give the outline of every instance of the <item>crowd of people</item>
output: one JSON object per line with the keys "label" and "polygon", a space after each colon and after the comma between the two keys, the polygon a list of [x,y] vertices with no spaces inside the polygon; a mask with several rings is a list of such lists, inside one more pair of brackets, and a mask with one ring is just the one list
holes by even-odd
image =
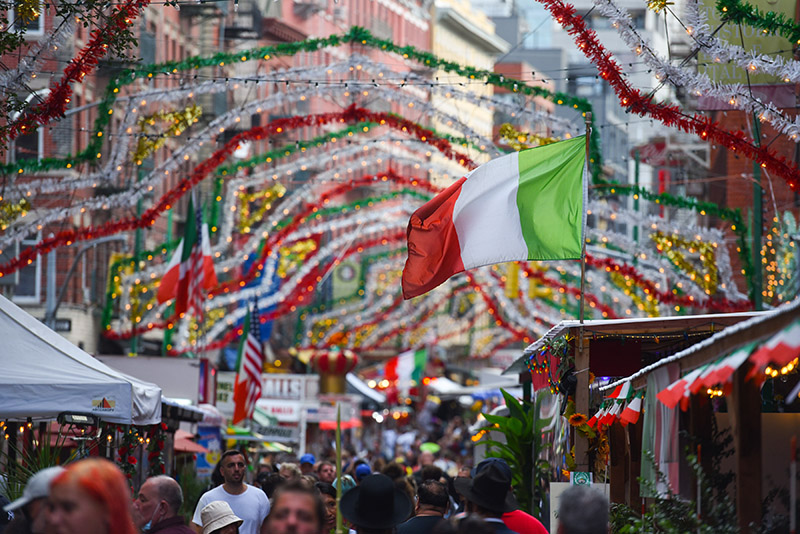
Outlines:
{"label": "crowd of people", "polygon": [[[260,462],[250,485],[247,481],[251,472],[244,452],[233,450],[224,451],[215,471],[217,484],[201,496],[187,525],[180,513],[184,497],[179,482],[165,474],[146,479],[133,499],[127,479],[111,461],[95,458],[81,460],[68,465],[44,469],[30,478],[21,497],[3,507],[14,517],[0,534],[136,534],[328,534],[335,531],[339,511],[346,533],[359,534],[546,534],[547,530],[538,520],[520,509],[512,493],[512,470],[504,460],[492,457],[453,478],[436,465],[434,454],[421,454],[414,469],[393,461],[380,469],[363,460],[350,461],[339,475],[334,464],[306,453],[295,462],[287,461],[276,465]],[[563,494],[560,501],[558,534],[606,534],[608,530],[608,502],[602,494],[588,487],[574,486]],[[337,487],[340,483],[343,491],[337,504]]]}

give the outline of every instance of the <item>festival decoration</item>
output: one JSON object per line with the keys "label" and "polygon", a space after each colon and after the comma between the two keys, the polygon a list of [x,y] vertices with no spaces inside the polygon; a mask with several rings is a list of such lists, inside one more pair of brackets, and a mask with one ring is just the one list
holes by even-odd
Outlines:
{"label": "festival decoration", "polygon": [[499,132],[500,136],[504,139],[511,148],[517,151],[529,148],[533,146],[540,146],[553,143],[559,140],[555,138],[531,133],[527,133],[521,132],[516,129],[510,123],[505,123],[500,126]]}
{"label": "festival decoration", "polygon": [[789,40],[792,45],[800,44],[800,26],[796,21],[789,19],[786,15],[772,11],[764,13],[757,7],[749,3],[738,0],[716,0],[717,9],[728,21],[738,24],[745,24],[761,30],[765,33],[779,35]]}
{"label": "festival decoration", "polygon": [[611,55],[599,42],[594,31],[587,28],[585,21],[575,13],[574,7],[559,0],[539,0],[566,31],[574,36],[579,48],[597,67],[600,77],[607,81],[617,95],[622,105],[631,112],[642,116],[646,115],[665,124],[699,136],[702,140],[712,140],[732,151],[737,152],[758,163],[770,172],[784,179],[794,191],[800,183],[800,170],[768,147],[756,146],[747,140],[744,131],[729,132],[707,117],[697,114],[691,115],[684,112],[677,106],[664,103],[653,103],[650,97],[631,87],[622,74],[621,68]]}
{"label": "festival decoration", "polygon": [[[608,17],[622,39],[633,52],[644,60],[645,64],[655,72],[655,78],[662,82],[667,81],[678,87],[685,87],[691,94],[709,96],[727,103],[735,108],[754,113],[763,121],[768,121],[779,131],[800,142],[800,118],[788,116],[771,102],[763,102],[745,88],[738,85],[729,85],[713,82],[707,74],[697,72],[693,69],[684,69],[659,56],[645,39],[641,37],[633,24],[630,13],[612,0],[592,0],[600,13]],[[760,148],[757,143],[755,148]]]}
{"label": "festival decoration", "polygon": [[170,136],[178,136],[192,125],[197,122],[202,114],[202,108],[197,105],[191,105],[181,111],[165,112],[156,113],[146,117],[140,117],[138,121],[139,130],[143,133],[147,132],[147,126],[153,126],[158,122],[167,122],[169,126],[166,132],[156,135],[154,139],[144,136],[140,137],[138,144],[132,158],[137,165],[141,165],[143,160],[162,146]]}
{"label": "festival decoration", "polygon": [[[277,184],[267,189],[250,193],[239,191],[234,194],[238,196],[239,202],[239,220],[238,229],[240,233],[249,233],[254,224],[260,222],[267,211],[271,210],[272,206],[272,201],[282,198],[286,191],[286,187],[281,184]],[[255,212],[251,215],[250,204],[256,201],[263,201]]]}
{"label": "festival decoration", "polygon": [[[748,50],[744,48],[717,38],[714,31],[710,28],[707,17],[698,0],[689,0],[685,5],[684,17],[686,30],[693,38],[690,42],[693,51],[697,50],[702,52],[716,63],[733,62],[748,73],[761,72],[769,74],[787,83],[792,82],[796,83],[800,82],[800,66],[795,60],[775,55],[762,54],[754,50]],[[722,14],[727,18],[727,12]]]}
{"label": "festival decoration", "polygon": [[352,350],[333,348],[335,349],[324,351],[318,351],[313,354],[310,360],[310,364],[313,369],[320,374],[320,392],[331,394],[342,394],[346,392],[346,386],[345,375],[354,369],[358,362],[358,357]]}
{"label": "festival decoration", "polygon": [[[715,258],[715,244],[706,243],[701,240],[687,240],[675,235],[666,235],[657,231],[649,236],[656,244],[658,251],[665,255],[677,266],[689,274],[692,281],[697,281],[709,296],[716,293],[718,281]],[[679,249],[685,250],[689,254],[698,254],[705,272],[700,272],[686,259],[686,253]]]}
{"label": "festival decoration", "polygon": [[115,8],[109,16],[107,25],[92,32],[90,40],[77,56],[71,60],[65,69],[62,76],[43,102],[34,106],[10,123],[0,134],[0,141],[11,141],[19,135],[35,131],[37,127],[63,115],[71,99],[73,83],[82,81],[85,76],[93,71],[99,61],[107,52],[116,33],[127,29],[143,8],[149,4],[149,0],[127,0],[122,4]]}
{"label": "festival decoration", "polygon": [[[42,62],[44,53],[57,50],[62,47],[68,38],[73,34],[75,27],[72,18],[66,18],[58,28],[35,44],[20,60],[16,68],[0,72],[0,86],[7,92],[24,90],[24,85],[37,76],[36,71]],[[35,10],[41,4],[36,0],[26,0],[26,4],[35,4]]]}
{"label": "festival decoration", "polygon": [[[51,158],[36,162],[29,161],[7,166],[0,166],[0,172],[15,172],[17,168],[25,170],[40,170],[68,167],[87,161],[95,161],[95,156],[99,151],[102,128],[108,124],[112,108],[122,87],[140,78],[150,79],[159,74],[169,75],[206,66],[214,66],[253,60],[267,60],[282,55],[293,55],[299,52],[312,51],[327,47],[351,43],[401,55],[405,59],[412,59],[432,69],[439,69],[474,79],[483,79],[488,83],[523,95],[547,98],[559,105],[568,106],[581,112],[591,111],[591,106],[587,100],[573,97],[563,93],[553,93],[543,87],[527,85],[517,80],[507,78],[503,75],[443,60],[427,52],[418,51],[413,46],[399,47],[390,41],[375,38],[366,29],[353,27],[347,34],[269,46],[247,51],[213,55],[213,59],[196,57],[177,62],[171,62],[159,65],[149,65],[135,69],[125,70],[107,86],[104,99],[98,110],[98,116],[89,147],[74,157],[64,160]],[[593,176],[600,176],[599,139],[592,138],[591,159]],[[227,79],[223,85],[229,85]],[[428,79],[425,83],[432,85]]]}
{"label": "festival decoration", "polygon": [[376,121],[393,128],[402,130],[436,147],[443,155],[470,167],[475,165],[469,157],[453,150],[447,140],[434,138],[432,133],[407,120],[385,113],[377,113],[359,108],[352,107],[340,113],[333,113],[276,119],[268,125],[254,128],[236,135],[205,162],[197,166],[191,176],[180,181],[176,187],[166,193],[150,208],[140,216],[110,222],[101,227],[86,227],[75,230],[64,230],[21,252],[18,257],[0,266],[0,276],[8,274],[27,264],[27,260],[39,253],[45,253],[51,249],[76,242],[105,236],[149,226],[155,223],[157,217],[182,197],[185,192],[205,178],[213,169],[226,159],[240,143],[250,139],[257,139],[277,133],[281,133],[286,128],[294,129],[305,126],[320,125],[341,120],[348,122],[362,122]]}
{"label": "festival decoration", "polygon": [[19,217],[24,217],[31,208],[30,202],[26,199],[21,199],[16,202],[4,202],[0,203],[0,230],[5,230],[8,226],[8,225]]}

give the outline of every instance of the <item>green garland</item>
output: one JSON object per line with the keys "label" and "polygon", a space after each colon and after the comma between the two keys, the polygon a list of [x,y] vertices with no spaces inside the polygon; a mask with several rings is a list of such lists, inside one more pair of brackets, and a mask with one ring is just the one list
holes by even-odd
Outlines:
{"label": "green garland", "polygon": [[789,40],[793,45],[800,44],[800,26],[795,21],[784,14],[772,11],[763,12],[751,4],[737,0],[717,0],[716,8],[724,21],[747,25],[761,30],[766,34],[779,35]]}
{"label": "green garland", "polygon": [[[542,87],[528,85],[500,74],[444,60],[428,52],[419,50],[412,46],[401,47],[390,41],[375,37],[366,29],[354,26],[347,33],[297,42],[281,43],[238,52],[218,53],[209,57],[194,57],[183,60],[141,66],[124,70],[107,85],[104,97],[99,106],[91,140],[86,149],[75,155],[70,155],[63,159],[47,158],[40,160],[24,160],[15,164],[0,165],[0,174],[70,168],[82,162],[96,164],[102,155],[102,137],[97,135],[109,124],[113,107],[121,88],[139,79],[151,79],[158,74],[173,75],[179,72],[254,60],[268,59],[278,56],[291,56],[301,52],[311,52],[326,48],[349,44],[361,45],[398,54],[432,68],[436,68],[471,79],[482,80],[489,84],[529,96],[544,98],[557,104],[570,107],[582,113],[591,112],[592,106],[588,100],[560,92],[553,92]],[[593,177],[598,178],[602,176],[601,159],[598,136],[592,136],[590,143],[590,161]]]}

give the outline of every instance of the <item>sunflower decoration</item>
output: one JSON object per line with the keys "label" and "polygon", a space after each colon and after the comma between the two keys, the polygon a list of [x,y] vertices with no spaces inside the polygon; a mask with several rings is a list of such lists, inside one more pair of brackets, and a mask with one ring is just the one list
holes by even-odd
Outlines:
{"label": "sunflower decoration", "polygon": [[587,419],[586,415],[576,412],[569,416],[569,422],[571,426],[576,427],[580,427],[587,423]]}

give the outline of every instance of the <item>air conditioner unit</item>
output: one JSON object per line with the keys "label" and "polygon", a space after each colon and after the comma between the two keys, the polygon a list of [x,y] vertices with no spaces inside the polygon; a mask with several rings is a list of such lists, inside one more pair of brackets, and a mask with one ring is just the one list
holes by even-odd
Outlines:
{"label": "air conditioner unit", "polygon": [[338,5],[334,7],[333,12],[334,19],[339,20],[346,20],[348,16],[348,8],[345,6],[340,6]]}
{"label": "air conditioner unit", "polygon": [[318,12],[323,11],[327,8],[327,0],[294,0],[294,12],[299,16],[307,18]]}

